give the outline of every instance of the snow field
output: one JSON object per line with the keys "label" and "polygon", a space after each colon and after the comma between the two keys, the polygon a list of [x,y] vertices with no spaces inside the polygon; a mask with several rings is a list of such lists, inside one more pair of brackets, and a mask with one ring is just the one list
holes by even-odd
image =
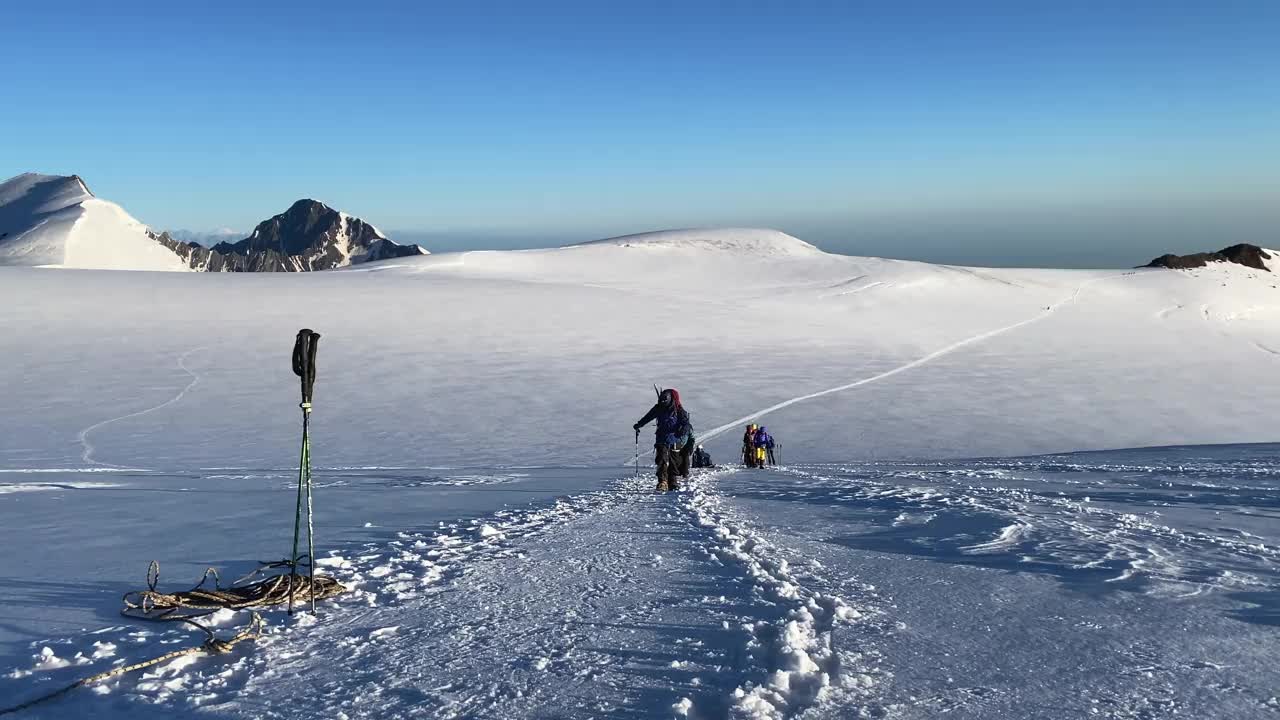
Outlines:
{"label": "snow field", "polygon": [[[1049,616],[1007,619],[1011,628],[1073,623],[1066,663],[1083,633],[1109,670],[1107,683],[1065,674],[1060,681],[1097,683],[1069,706],[1112,718],[1199,711],[1209,703],[1226,703],[1234,717],[1260,717],[1274,697],[1243,681],[1266,656],[1266,639],[1196,614],[1199,604],[1242,592],[1251,597],[1275,588],[1276,539],[1265,515],[1278,465],[1259,462],[1094,462],[1051,459],[781,468],[775,471],[697,473],[683,493],[654,494],[650,476],[612,481],[606,488],[390,535],[385,542],[345,545],[319,563],[351,586],[355,592],[322,606],[320,616],[271,614],[269,634],[252,651],[226,658],[189,658],[104,684],[61,702],[108,717],[136,713],[141,702],[157,717],[203,708],[224,717],[297,717],[298,708],[317,703],[347,717],[591,717],[603,714],[708,718],[873,717],[1014,717],[1054,691],[1028,683],[1018,692],[967,664],[947,671],[945,687],[924,686],[899,646],[930,642],[952,649],[972,642],[965,634],[920,636],[912,605],[929,600],[929,584],[957,582],[930,572],[921,580],[891,580],[893,601],[858,579],[876,558],[810,540],[854,532],[873,541],[877,533],[858,529],[869,512],[883,517],[885,531],[911,531],[889,548],[970,567],[990,567],[1110,588],[1213,628],[1220,642],[1148,636],[1159,615],[1145,615],[1141,625],[1108,603],[1087,614],[1054,609]],[[97,633],[33,641],[28,658],[0,680],[23,694],[194,643],[192,633],[174,628],[113,626]],[[1176,501],[1215,504],[1228,496],[1244,510],[1209,527]],[[969,585],[1014,607],[1023,582],[990,577]],[[1169,500],[1140,510],[1114,493],[1134,481]],[[965,612],[968,585],[932,610]],[[935,649],[926,664],[968,663],[967,655]],[[213,621],[228,632],[243,623],[243,614],[219,613]],[[32,717],[56,717],[69,706],[55,704]],[[246,701],[261,694],[279,700],[269,708]],[[1222,654],[1227,647],[1239,648],[1234,665]],[[793,514],[791,507],[810,507],[820,514]],[[1203,702],[1186,693],[1202,684]],[[825,515],[844,518],[826,530]]]}
{"label": "snow field", "polygon": [[[1020,718],[1054,707],[1053,717],[1270,717],[1267,705],[1274,694],[1275,593],[1280,581],[1269,553],[1275,546],[1275,445],[1233,448],[1169,448],[1061,457],[922,463],[894,462],[786,468],[766,486],[732,476],[720,479],[721,502],[755,520],[761,532],[825,569],[807,584],[813,591],[851,597],[860,581],[876,585],[884,635],[876,640],[886,672],[877,676],[877,710],[899,718]],[[833,647],[860,650],[864,642],[836,632]]]}
{"label": "snow field", "polygon": [[[1276,454],[1262,449],[1123,451],[1108,456],[959,460],[1091,448],[1273,440],[1280,289],[1269,274],[1227,266],[1190,272],[995,270],[828,256],[783,235],[668,233],[561,250],[432,255],[299,278],[0,269],[0,321],[8,330],[0,371],[11,411],[0,418],[0,544],[28,550],[0,558],[8,618],[0,627],[0,695],[27,697],[119,663],[134,662],[199,641],[182,628],[120,626],[117,599],[155,556],[174,587],[213,564],[235,577],[285,548],[297,446],[297,388],[286,355],[299,326],[324,333],[314,424],[322,566],[354,588],[315,617],[269,613],[269,633],[252,651],[168,664],[64,698],[29,716],[185,716],[195,709],[221,718],[374,717],[566,717],[807,718],[867,716],[1020,720],[1050,706],[1064,717],[1270,717],[1276,709]],[[654,495],[651,477],[617,479],[617,461],[634,448],[630,425],[651,401],[651,382],[680,388],[714,457],[732,458],[741,424],[758,416],[784,442],[787,468],[698,475],[683,494]]]}

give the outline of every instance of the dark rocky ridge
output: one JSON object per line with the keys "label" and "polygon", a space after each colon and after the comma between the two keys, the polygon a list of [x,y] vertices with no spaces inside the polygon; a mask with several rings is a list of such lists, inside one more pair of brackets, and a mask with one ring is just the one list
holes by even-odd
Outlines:
{"label": "dark rocky ridge", "polygon": [[1189,269],[1206,266],[1211,262],[1229,262],[1269,272],[1271,272],[1264,261],[1273,257],[1264,250],[1253,244],[1238,244],[1216,252],[1200,253],[1185,255],[1166,254],[1151,261],[1146,267],[1160,267],[1172,269]]}
{"label": "dark rocky ridge", "polygon": [[296,202],[285,212],[260,223],[249,237],[234,243],[222,242],[209,249],[192,242],[180,242],[165,232],[152,237],[183,258],[193,269],[212,272],[300,272],[326,270],[369,261],[427,254],[418,245],[397,245],[371,225],[314,200],[304,199]]}

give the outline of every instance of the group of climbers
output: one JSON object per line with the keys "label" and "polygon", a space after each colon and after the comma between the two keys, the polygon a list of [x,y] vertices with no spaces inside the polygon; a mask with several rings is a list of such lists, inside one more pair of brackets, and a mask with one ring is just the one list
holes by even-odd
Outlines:
{"label": "group of climbers", "polygon": [[752,424],[748,425],[744,433],[742,448],[743,464],[748,467],[759,468],[765,467],[766,462],[770,465],[776,465],[775,449],[776,445],[774,438],[768,433],[765,427]]}
{"label": "group of climbers", "polygon": [[[681,478],[688,478],[691,466],[695,468],[714,468],[710,455],[704,448],[696,443],[689,414],[682,405],[679,391],[673,388],[658,391],[657,403],[633,426],[638,441],[641,428],[656,420],[654,449],[658,491],[679,490]],[[745,466],[762,469],[766,465],[776,465],[775,451],[776,443],[764,426],[748,425],[743,438],[742,456]]]}

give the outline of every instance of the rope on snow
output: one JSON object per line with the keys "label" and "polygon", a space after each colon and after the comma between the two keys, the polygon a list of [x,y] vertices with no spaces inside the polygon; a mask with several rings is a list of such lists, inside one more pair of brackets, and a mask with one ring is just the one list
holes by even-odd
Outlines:
{"label": "rope on snow", "polygon": [[[58,697],[75,689],[157,665],[179,657],[200,653],[213,655],[230,653],[240,642],[259,639],[265,622],[255,609],[248,625],[226,641],[217,637],[211,628],[196,622],[194,618],[206,616],[223,609],[241,610],[285,604],[294,596],[302,601],[327,599],[345,593],[348,589],[330,576],[305,577],[296,573],[271,575],[259,580],[249,581],[267,568],[289,566],[289,561],[267,564],[225,588],[221,586],[219,576],[215,568],[208,568],[197,584],[189,590],[170,593],[158,592],[159,564],[152,560],[147,571],[147,589],[125,593],[121,615],[137,619],[184,622],[201,630],[206,636],[202,643],[131,665],[119,667],[80,679],[55,691],[13,707],[0,709],[0,715],[14,713]],[[212,589],[204,586],[211,576],[214,581]]]}
{"label": "rope on snow", "polygon": [[56,698],[77,688],[154,666],[176,658],[197,653],[216,654],[230,653],[235,645],[246,640],[255,640],[261,636],[263,623],[261,616],[255,611],[248,626],[227,640],[221,640],[214,635],[212,630],[186,618],[175,618],[196,626],[206,633],[206,640],[198,645],[175,651],[136,664],[120,667],[83,678],[55,691],[12,707],[0,709],[0,715],[14,713]]}
{"label": "rope on snow", "polygon": [[[217,638],[212,629],[193,620],[226,609],[237,610],[287,604],[290,616],[296,603],[309,602],[314,613],[315,602],[342,594],[348,589],[331,576],[315,576],[313,512],[309,431],[319,334],[304,328],[297,335],[292,358],[293,369],[301,380],[303,436],[292,550],[290,558],[274,563],[264,563],[259,569],[224,588],[216,569],[208,568],[194,587],[186,591],[165,593],[158,591],[159,563],[152,560],[147,571],[147,589],[124,594],[122,615],[136,619],[185,622],[203,631],[207,637],[201,644],[168,653],[149,660],[88,676],[48,694],[9,708],[0,708],[0,715],[10,714],[56,698],[77,688],[157,665],[182,656],[200,653],[227,654],[242,641],[259,639],[263,630],[263,619],[255,609],[247,626],[227,640]],[[305,509],[307,553],[298,552]],[[275,574],[256,579],[267,568],[285,568],[288,574]],[[305,576],[298,572],[304,564],[308,570]],[[213,588],[204,587],[211,576]]]}
{"label": "rope on snow", "polygon": [[[146,590],[134,591],[125,594],[122,614],[127,617],[150,620],[188,620],[224,609],[234,610],[283,604],[289,602],[291,597],[314,601],[330,598],[344,593],[348,589],[329,576],[319,576],[312,579],[296,573],[270,575],[260,580],[248,582],[266,568],[288,566],[290,562],[264,564],[262,568],[238,580],[229,587],[222,588],[217,570],[209,567],[195,587],[189,590],[173,593],[162,593],[156,589],[159,579],[159,563],[153,560],[148,569]],[[214,588],[206,588],[205,584],[211,576],[214,580]]]}

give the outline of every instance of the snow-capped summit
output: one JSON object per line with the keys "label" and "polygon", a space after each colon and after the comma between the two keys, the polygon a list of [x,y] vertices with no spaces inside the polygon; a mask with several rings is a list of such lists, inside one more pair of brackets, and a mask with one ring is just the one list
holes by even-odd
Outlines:
{"label": "snow-capped summit", "polygon": [[78,175],[60,176],[35,173],[23,173],[0,184],[0,206],[5,207],[8,212],[23,210],[31,214],[52,213],[93,197],[92,193]]}
{"label": "snow-capped summit", "polygon": [[74,268],[180,271],[189,269],[182,259],[156,242],[149,229],[114,203],[95,197],[80,177],[23,173],[0,184],[0,265],[44,266]]}
{"label": "snow-capped summit", "polygon": [[167,234],[160,237],[160,241],[187,260],[194,269],[209,271],[289,272],[328,270],[375,260],[428,254],[417,245],[400,245],[391,241],[374,226],[315,200],[303,199],[294,203],[288,210],[258,224],[249,237],[233,242],[220,242],[208,249],[192,242],[183,243]]}
{"label": "snow-capped summit", "polygon": [[226,254],[245,255],[273,251],[288,257],[288,262],[297,270],[316,270],[340,267],[365,260],[371,251],[386,257],[424,254],[418,246],[404,247],[400,253],[383,246],[390,241],[372,225],[310,198],[297,201],[286,211],[260,223],[248,238],[235,243],[220,243],[213,249]]}
{"label": "snow-capped summit", "polygon": [[154,232],[114,203],[96,197],[78,175],[62,176],[25,173],[0,184],[0,265],[15,265],[95,269],[186,271],[306,271],[331,269],[375,260],[427,254],[420,246],[395,244],[372,225],[313,200],[299,200],[285,212],[260,223],[249,237],[235,242],[224,241],[230,231],[219,231],[224,240],[210,249],[188,235]]}
{"label": "snow-capped summit", "polygon": [[668,230],[628,235],[596,241],[589,245],[614,245],[622,247],[650,247],[684,249],[709,250],[768,256],[799,256],[821,254],[821,250],[806,242],[777,230],[756,228],[712,228]]}

